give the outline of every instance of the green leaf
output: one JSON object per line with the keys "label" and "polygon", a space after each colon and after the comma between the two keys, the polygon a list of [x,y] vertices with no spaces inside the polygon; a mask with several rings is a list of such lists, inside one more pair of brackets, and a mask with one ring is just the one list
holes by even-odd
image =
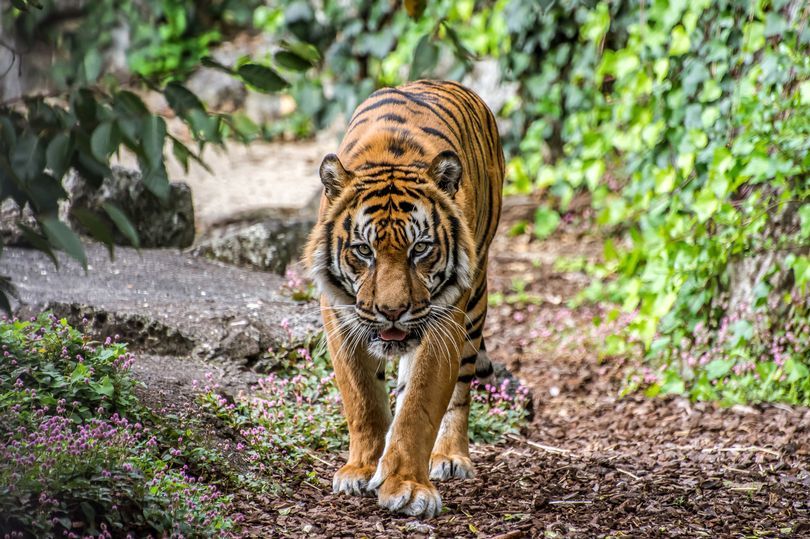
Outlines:
{"label": "green leaf", "polygon": [[295,71],[305,71],[312,66],[311,62],[292,52],[288,51],[279,51],[274,55],[274,59],[277,64],[287,69]]}
{"label": "green leaf", "polygon": [[543,239],[551,235],[556,229],[560,220],[559,214],[554,210],[541,206],[535,212],[534,218],[535,222],[534,227],[534,233],[537,238]]}
{"label": "green leaf", "polygon": [[277,92],[289,86],[289,83],[270,68],[262,65],[249,63],[240,66],[237,71],[239,76],[247,83],[259,90],[266,92]]}
{"label": "green leaf", "polygon": [[170,191],[169,181],[165,167],[162,163],[150,169],[145,163],[139,161],[143,177],[143,181],[146,188],[161,200],[166,201]]}
{"label": "green leaf", "polygon": [[138,233],[128,216],[116,204],[109,202],[104,202],[102,207],[121,233],[126,237],[135,248],[139,248],[140,245]]}
{"label": "green leaf", "polygon": [[734,345],[741,345],[750,341],[754,333],[753,325],[747,320],[742,319],[735,322],[732,327],[734,338]]}
{"label": "green leaf", "polygon": [[787,383],[795,383],[807,379],[810,374],[810,369],[805,365],[792,357],[785,361],[783,368],[787,376]]}
{"label": "green leaf", "polygon": [[173,81],[168,84],[164,90],[164,95],[169,105],[179,117],[185,119],[188,113],[192,110],[198,110],[205,111],[203,104],[196,95],[180,83]]}
{"label": "green leaf", "polygon": [[10,156],[10,164],[15,173],[20,179],[24,183],[35,179],[44,170],[45,164],[45,156],[38,137],[32,133],[27,133],[17,139],[17,143]]}
{"label": "green leaf", "polygon": [[113,250],[114,238],[112,232],[108,223],[106,222],[95,213],[85,208],[76,208],[71,211],[71,215],[78,220],[82,227],[89,232],[92,237],[107,245],[111,259],[113,255]]}
{"label": "green leaf", "polygon": [[191,151],[180,141],[176,139],[172,139],[172,152],[174,156],[181,165],[187,174],[189,170],[189,159],[191,155]]}
{"label": "green leaf", "polygon": [[35,180],[30,181],[25,190],[37,213],[55,213],[58,209],[58,200],[67,198],[67,194],[64,190],[60,182],[45,172],[41,172]]}
{"label": "green leaf", "polygon": [[99,393],[106,396],[111,398],[114,393],[114,386],[111,380],[108,375],[105,375],[99,382],[94,385],[94,389]]}
{"label": "green leaf", "polygon": [[770,37],[779,36],[789,29],[789,25],[785,19],[779,12],[769,11],[766,16],[765,26],[763,31],[764,37]]}
{"label": "green leaf", "polygon": [[106,162],[114,150],[117,145],[115,145],[112,134],[114,124],[110,121],[106,121],[99,124],[93,132],[90,140],[91,152],[96,159],[101,162]]}
{"label": "green leaf", "polygon": [[195,139],[203,141],[216,142],[221,141],[220,128],[221,123],[219,118],[208,114],[199,109],[194,109],[189,112],[187,119],[193,135]]}
{"label": "green leaf", "polygon": [[664,380],[660,388],[661,393],[666,394],[684,394],[686,389],[685,384],[678,374],[670,371],[665,373]]}
{"label": "green leaf", "polygon": [[594,9],[590,10],[586,19],[580,29],[580,36],[585,40],[595,43],[600,43],[608,31],[610,24],[610,15],[607,3],[601,1]]}
{"label": "green leaf", "polygon": [[119,112],[139,116],[149,114],[149,111],[139,96],[127,90],[123,90],[116,93],[114,97],[114,106]]}
{"label": "green leaf", "polygon": [[799,216],[801,225],[801,237],[806,239],[810,237],[810,203],[804,203],[798,211]]}
{"label": "green leaf", "polygon": [[431,34],[425,34],[419,41],[415,49],[409,75],[409,80],[414,80],[419,78],[432,71],[435,67],[438,61],[439,55],[439,49],[433,42]]}
{"label": "green leaf", "polygon": [[715,359],[707,364],[705,367],[705,371],[708,378],[712,380],[720,378],[726,375],[731,369],[735,361],[731,360]]}
{"label": "green leaf", "polygon": [[61,180],[69,168],[71,159],[73,152],[73,144],[69,132],[60,132],[49,142],[46,152],[46,162],[53,175],[57,180]]}
{"label": "green leaf", "polygon": [[87,270],[87,260],[85,252],[79,237],[62,222],[55,217],[45,217],[39,221],[50,243],[56,248],[63,251],[81,263],[83,268]]}
{"label": "green leaf", "polygon": [[157,116],[151,115],[145,118],[142,135],[142,143],[143,153],[149,168],[155,168],[162,164],[163,160],[163,150],[166,133],[166,128],[165,121]]}
{"label": "green leaf", "polygon": [[689,52],[691,45],[689,37],[683,25],[679,24],[673,28],[670,38],[669,56],[679,56]]}
{"label": "green leaf", "polygon": [[693,204],[693,208],[700,222],[704,222],[711,218],[718,209],[720,205],[719,201],[713,192],[709,189],[703,188],[699,193]]}
{"label": "green leaf", "polygon": [[201,58],[200,63],[205,67],[219,70],[232,75],[236,73],[232,69],[217,61],[213,58],[209,56]]}
{"label": "green leaf", "polygon": [[293,53],[313,65],[321,59],[321,56],[317,48],[312,44],[300,42],[281,41],[281,46],[285,49]]}
{"label": "green leaf", "polygon": [[53,252],[47,238],[33,229],[21,223],[17,223],[17,226],[21,231],[28,244],[47,255],[58,269],[59,266],[58,259]]}
{"label": "green leaf", "polygon": [[90,48],[84,57],[82,65],[86,82],[91,83],[95,82],[100,75],[103,61],[101,54],[98,48]]}
{"label": "green leaf", "polygon": [[85,130],[91,129],[97,122],[97,117],[99,105],[95,97],[91,91],[86,88],[82,88],[73,94],[71,103],[73,111],[76,115]]}

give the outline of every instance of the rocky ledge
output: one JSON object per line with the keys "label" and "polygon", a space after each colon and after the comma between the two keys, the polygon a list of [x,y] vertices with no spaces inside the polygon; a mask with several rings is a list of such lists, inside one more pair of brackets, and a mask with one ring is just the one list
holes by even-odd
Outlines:
{"label": "rocky ledge", "polygon": [[138,250],[116,247],[114,259],[110,260],[104,246],[90,243],[87,247],[89,266],[87,273],[74,261],[60,254],[58,270],[43,253],[30,249],[6,248],[0,260],[0,274],[10,276],[19,296],[15,307],[18,313],[26,314],[49,309],[77,324],[85,317],[99,338],[118,334],[136,349],[158,354],[227,360],[249,367],[260,361],[265,349],[293,339],[303,338],[320,328],[318,309],[312,303],[304,306],[281,293],[284,282],[279,276],[215,263],[172,250]]}

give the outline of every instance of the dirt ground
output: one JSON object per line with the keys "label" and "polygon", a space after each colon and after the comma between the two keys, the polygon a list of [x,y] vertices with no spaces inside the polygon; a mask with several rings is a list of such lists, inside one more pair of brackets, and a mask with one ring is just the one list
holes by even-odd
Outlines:
{"label": "dirt ground", "polygon": [[472,451],[478,474],[476,479],[439,484],[446,510],[440,517],[425,522],[392,515],[376,506],[375,499],[332,495],[331,475],[342,462],[339,454],[317,464],[318,479],[303,482],[289,497],[239,500],[249,535],[260,537],[635,537],[810,537],[810,409],[775,405],[725,407],[673,398],[649,400],[639,396],[619,397],[626,366],[617,361],[598,361],[596,344],[603,334],[593,329],[592,318],[600,314],[596,307],[567,308],[565,302],[587,283],[583,274],[555,271],[554,262],[559,256],[592,258],[599,249],[598,241],[581,237],[573,226],[545,243],[507,237],[506,232],[525,209],[518,202],[510,207],[491,255],[491,291],[508,293],[514,279],[533,278],[526,291],[539,299],[538,305],[506,304],[490,309],[486,337],[493,358],[506,363],[533,391],[534,418],[525,433],[497,446],[477,445]]}
{"label": "dirt ground", "polygon": [[[475,479],[438,484],[446,510],[439,518],[423,521],[393,515],[377,507],[375,498],[332,495],[331,476],[344,461],[345,454],[319,455],[312,475],[302,480],[309,468],[289,479],[287,494],[259,496],[237,492],[233,509],[241,514],[248,537],[575,537],[810,537],[810,409],[777,405],[724,407],[677,398],[647,399],[637,395],[620,397],[628,362],[598,358],[598,345],[612,327],[594,328],[593,319],[604,314],[597,306],[568,307],[567,302],[589,282],[582,272],[557,270],[556,260],[574,257],[594,260],[601,248],[598,241],[580,233],[575,222],[543,243],[506,234],[519,218],[529,217],[532,205],[512,198],[490,256],[490,293],[509,296],[520,281],[527,283],[523,297],[513,297],[490,309],[485,335],[492,359],[503,362],[532,389],[534,417],[523,433],[497,445],[477,445],[471,450],[478,474]],[[189,380],[200,379],[211,366],[185,358],[144,357],[135,367],[136,374],[147,382],[146,402],[173,412],[196,414]],[[232,369],[214,369],[214,378],[232,391],[249,388],[256,378],[249,370],[235,377]]]}

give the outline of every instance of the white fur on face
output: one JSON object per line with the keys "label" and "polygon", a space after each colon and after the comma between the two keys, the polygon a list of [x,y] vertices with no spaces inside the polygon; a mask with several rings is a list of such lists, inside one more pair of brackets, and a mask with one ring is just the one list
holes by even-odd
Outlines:
{"label": "white fur on face", "polygon": [[[348,267],[341,267],[340,255],[334,248],[334,241],[331,249],[331,259],[327,261],[327,253],[330,249],[322,242],[315,254],[311,273],[321,292],[326,295],[332,305],[349,305],[355,303],[355,299],[364,280],[360,274],[356,274]],[[442,269],[449,275],[455,274],[456,283],[445,287],[439,294],[431,298],[431,304],[444,306],[455,304],[463,293],[471,286],[472,274],[469,257],[464,249],[459,249],[456,255],[452,249],[445,256],[445,267],[440,269],[429,275],[417,274],[418,277],[430,291],[441,285]],[[434,243],[434,248],[441,248],[439,232],[431,227],[432,222],[431,213],[423,201],[415,201],[409,221],[403,228],[408,250],[419,241],[430,241]],[[353,209],[352,236],[343,249],[349,249],[352,245],[362,242],[370,246],[374,250],[377,239],[377,226],[372,222],[373,217],[367,214],[362,207]],[[413,352],[420,344],[413,340],[401,346],[392,347],[379,341],[367,342],[367,351],[379,359],[390,359]],[[342,286],[338,286],[327,273],[336,275]],[[421,223],[428,224],[424,228]]]}

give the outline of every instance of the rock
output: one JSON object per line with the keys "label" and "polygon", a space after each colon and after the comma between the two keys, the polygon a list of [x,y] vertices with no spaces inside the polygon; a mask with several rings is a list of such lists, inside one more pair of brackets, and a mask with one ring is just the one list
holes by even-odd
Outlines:
{"label": "rock", "polygon": [[288,265],[299,257],[309,233],[314,225],[314,219],[305,217],[286,218],[270,217],[254,223],[232,224],[211,228],[193,251],[196,255],[229,263],[282,274]]}
{"label": "rock", "polygon": [[263,352],[269,348],[282,349],[320,330],[319,311],[310,304],[305,308],[280,292],[285,280],[278,276],[214,263],[172,250],[140,250],[123,247],[116,248],[114,261],[101,244],[87,244],[88,268],[86,274],[79,264],[62,253],[57,253],[60,262],[58,271],[44,253],[28,249],[6,248],[0,260],[0,275],[11,275],[20,297],[11,307],[21,316],[50,309],[76,326],[84,320],[95,337],[101,339],[118,334],[135,350],[156,354],[191,356],[200,359],[219,360],[233,368],[242,369],[262,360]]}
{"label": "rock", "polygon": [[[168,198],[164,203],[146,188],[139,171],[118,166],[114,166],[110,177],[105,178],[101,186],[97,189],[80,177],[75,171],[71,171],[62,182],[70,198],[70,202],[63,212],[63,217],[74,229],[82,231],[81,225],[71,214],[72,210],[79,208],[92,210],[104,214],[102,203],[112,202],[126,212],[138,232],[141,247],[174,247],[185,248],[193,243],[195,233],[194,222],[194,212],[190,188],[185,183],[171,182]],[[129,240],[110,223],[114,231],[114,240],[116,244],[129,245]]]}
{"label": "rock", "polygon": [[8,246],[31,246],[25,238],[17,223],[21,223],[38,231],[38,225],[32,211],[27,205],[21,212],[19,205],[14,200],[9,198],[3,201],[0,205],[0,244]]}

